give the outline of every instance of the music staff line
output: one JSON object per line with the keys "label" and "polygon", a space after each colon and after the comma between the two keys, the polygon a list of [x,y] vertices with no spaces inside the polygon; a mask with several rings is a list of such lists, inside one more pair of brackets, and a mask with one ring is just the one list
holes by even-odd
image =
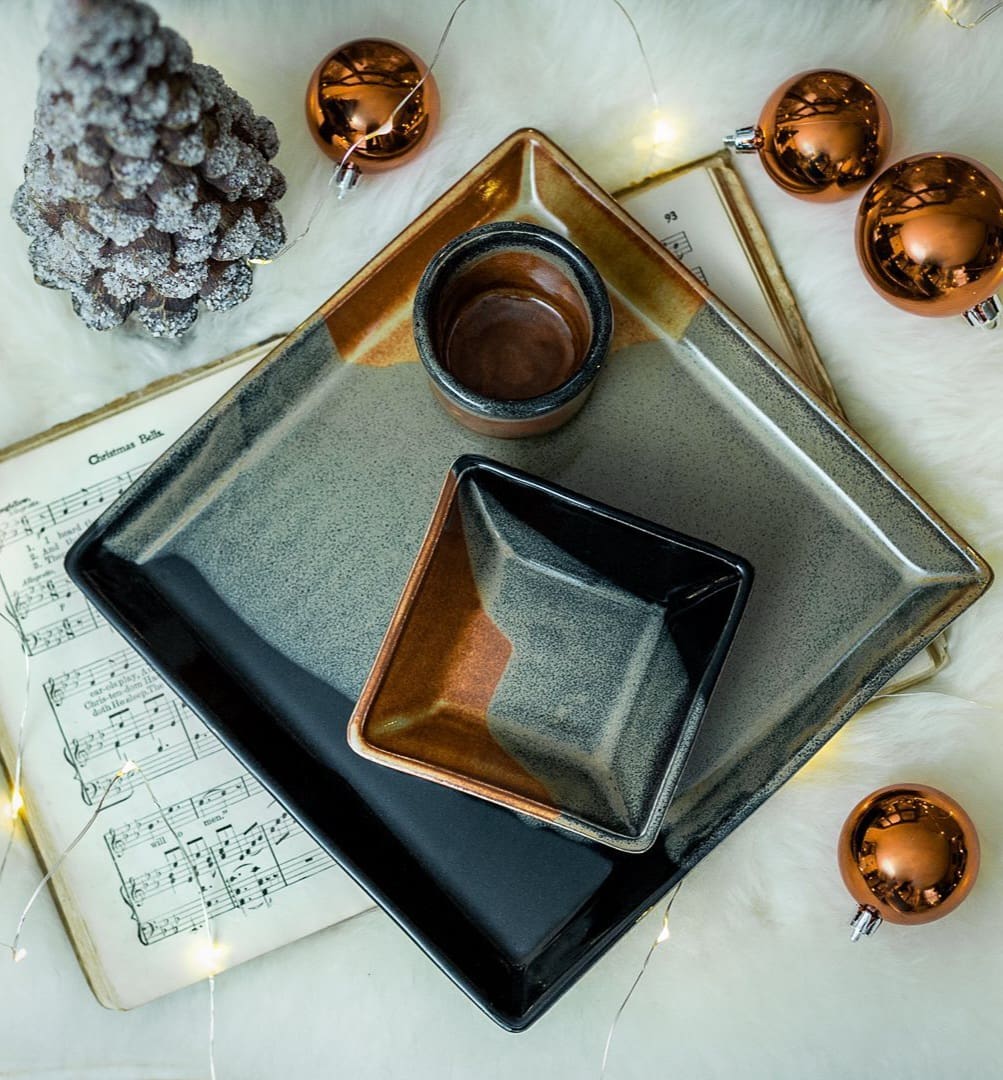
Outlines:
{"label": "music staff line", "polygon": [[[238,835],[230,825],[217,831],[217,842],[211,846],[201,836],[187,842],[188,858],[176,847],[164,853],[165,865],[140,875],[124,877],[113,851],[112,856],[119,873],[122,896],[138,925],[140,940],[148,944],[200,926],[203,920],[202,899],[212,915],[269,905],[275,892],[313,876],[333,866],[333,862],[316,843],[282,860],[276,850],[283,841],[301,832],[285,811],[279,817],[263,823],[255,823]],[[143,907],[158,897],[188,886],[197,886],[202,894],[152,918],[144,918]]]}
{"label": "music staff line", "polygon": [[260,794],[264,789],[256,778],[246,774],[227,783],[209,789],[180,802],[166,806],[162,813],[158,812],[136,819],[125,826],[109,829],[105,835],[107,845],[117,857],[121,857],[130,849],[138,845],[145,844],[171,834],[171,828],[178,830],[195,821],[200,821]]}
{"label": "music staff line", "polygon": [[[253,880],[254,889],[250,895],[245,895],[246,890],[242,887],[228,889],[223,885],[205,893],[207,908],[214,917],[250,906],[256,894],[263,906],[273,894],[332,868],[335,863],[319,849],[316,853],[302,854],[283,864],[282,873],[274,869],[261,874]],[[201,901],[197,899],[173,909],[164,915],[144,921],[122,893],[139,927],[139,938],[143,945],[150,945],[185,932],[200,930],[204,924]]]}
{"label": "music staff line", "polygon": [[127,706],[108,713],[104,724],[70,741],[70,753],[75,765],[81,769],[94,759],[112,752],[119,761],[135,741],[181,725],[183,734],[188,738],[181,715],[181,705],[179,701],[167,699],[166,692],[161,692],[144,699],[140,708]]}
{"label": "music staff line", "polygon": [[680,231],[660,239],[660,243],[666,248],[678,259],[682,260],[685,255],[690,254],[693,250],[692,244],[689,239],[686,231]]}
{"label": "music staff line", "polygon": [[[54,698],[50,684],[44,686],[64,743],[64,756],[73,769],[79,783],[83,802],[92,805],[115,775],[125,757],[135,761],[149,779],[165,776],[192,762],[206,758],[221,751],[223,747],[219,739],[196,719],[187,705],[158,682],[162,689],[142,699],[140,703],[119,708],[105,714],[101,723],[80,734],[69,732]],[[116,789],[114,801],[119,802],[129,797],[136,783],[135,775],[127,774]]]}
{"label": "music staff line", "polygon": [[[245,861],[267,854],[280,870],[282,865],[277,853],[278,846],[298,829],[287,813],[283,812],[274,819],[254,823],[238,834],[231,824],[217,829],[215,842],[209,845],[202,835],[187,842],[191,864],[176,847],[164,852],[165,865],[125,879],[131,903],[138,907],[162,895],[194,881],[193,868],[202,883],[203,892],[207,890],[203,878],[218,875],[224,880],[232,880],[235,876],[225,877],[225,871],[251,866],[256,874],[262,867]],[[321,851],[317,844],[311,844],[311,850]]]}
{"label": "music staff line", "polygon": [[54,705],[60,706],[71,697],[89,690],[98,689],[132,669],[139,671],[150,670],[132,649],[125,648],[100,659],[59,674],[48,679],[45,684],[47,694]]}
{"label": "music staff line", "polygon": [[108,622],[85,600],[83,608],[31,631],[26,631],[21,626],[21,631],[25,647],[31,657],[57,647],[66,641],[78,638],[106,626]]}
{"label": "music staff line", "polygon": [[19,620],[52,603],[64,602],[71,599],[76,590],[66,575],[61,573],[54,573],[42,581],[36,581],[12,593],[10,599],[13,612]]}
{"label": "music staff line", "polygon": [[[150,753],[140,754],[133,750],[128,757],[139,766],[149,781],[169,774],[196,760],[202,760],[222,751],[223,745],[214,734],[205,729],[194,733],[183,742],[175,746],[157,745]],[[91,779],[85,779],[68,748],[64,752],[67,759],[77,772],[83,801],[90,806],[98,799],[121,766],[121,759],[106,771]],[[133,773],[129,773],[122,780],[111,803],[117,803],[126,799],[140,782]]]}
{"label": "music staff line", "polygon": [[32,536],[39,537],[45,534],[48,530],[83,514],[97,515],[104,504],[113,500],[125,491],[128,486],[145,471],[149,463],[142,466],[79,489],[67,495],[49,502],[35,505],[20,514],[8,513],[0,522],[0,548]]}

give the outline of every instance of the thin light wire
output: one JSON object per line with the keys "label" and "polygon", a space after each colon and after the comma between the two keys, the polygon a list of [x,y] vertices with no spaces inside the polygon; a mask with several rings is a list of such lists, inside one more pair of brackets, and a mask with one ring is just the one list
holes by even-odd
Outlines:
{"label": "thin light wire", "polygon": [[[363,135],[346,151],[339,166],[339,171],[347,166],[352,154],[371,137],[385,134],[392,130],[393,122],[397,115],[420,90],[435,68],[458,13],[469,0],[460,0],[453,9],[440,36],[436,49],[425,72],[404,98],[396,105],[385,122],[374,132]],[[633,33],[646,72],[654,108],[659,109],[659,96],[652,66],[636,24],[620,0],[611,0],[627,21]]]}
{"label": "thin light wire", "polygon": [[935,5],[952,24],[959,28],[967,30],[973,30],[1003,7],[1003,1],[994,4],[984,11],[973,22],[964,22],[958,19],[950,9],[948,0],[935,0]]}
{"label": "thin light wire", "polygon": [[661,107],[655,78],[652,66],[638,29],[633,19],[620,0],[611,0],[624,16],[629,24],[635,38],[642,61],[645,67],[650,89],[653,108],[657,110]]}
{"label": "thin light wire", "polygon": [[[210,959],[216,946],[213,936],[211,920],[196,865],[181,840],[141,767],[134,762],[126,761],[108,783],[88,820],[43,876],[32,893],[21,913],[13,941],[9,943],[0,942],[0,947],[8,947],[15,962],[19,962],[26,955],[20,944],[26,919],[42,891],[94,825],[114,787],[125,775],[134,772],[138,775],[155,807],[186,861],[196,887],[202,912]],[[25,665],[25,685],[23,705],[19,725],[12,794],[12,800],[20,797],[26,723],[30,703],[31,671],[30,655],[10,609],[6,612],[0,611],[0,617],[18,637]],[[208,976],[209,1008],[208,1050],[210,1080],[216,1080],[215,1057],[215,973],[211,971]],[[12,813],[11,829],[0,866],[0,882],[3,877],[13,845],[20,814],[20,810]]]}
{"label": "thin light wire", "polygon": [[283,255],[302,240],[309,232],[325,203],[330,191],[338,176],[340,167],[336,167],[332,170],[321,194],[316,201],[312,210],[303,228],[297,236],[287,242],[272,256],[265,258],[248,258],[248,262],[254,265],[266,265]]}
{"label": "thin light wire", "polygon": [[650,961],[657,947],[669,938],[668,918],[671,908],[684,882],[680,881],[673,890],[664,908],[659,931],[651,943],[639,970],[615,1014],[609,1029],[605,1043],[599,1076],[599,1080],[605,1078],[610,1049],[618,1023],[638,985],[641,981],[648,967]]}
{"label": "thin light wire", "polygon": [[892,691],[875,694],[871,700],[875,701],[881,699],[895,699],[907,697],[926,697],[933,696],[966,703],[990,711],[1003,711],[1003,705],[992,705],[972,699],[940,691],[926,690],[928,691],[892,690]]}
{"label": "thin light wire", "polygon": [[[294,238],[286,243],[271,258],[249,259],[249,263],[256,265],[265,265],[285,254],[308,234],[327,199],[331,187],[351,164],[352,155],[370,139],[389,133],[398,114],[421,89],[431,75],[438,62],[444,46],[459,12],[470,0],[458,0],[451,12],[441,33],[437,46],[423,75],[393,109],[385,121],[374,131],[364,133],[348,148],[339,163],[332,170],[329,180],[314,206],[302,231]],[[635,39],[646,74],[653,108],[657,111],[661,108],[653,67],[636,24],[621,0],[611,0],[627,21]],[[343,189],[339,194],[339,199],[345,194]]]}
{"label": "thin light wire", "polygon": [[[93,811],[81,829],[54,862],[39,882],[22,910],[12,943],[0,942],[0,946],[8,948],[15,962],[23,960],[27,952],[21,946],[21,938],[28,915],[45,887],[72,852],[91,830],[116,784],[131,772],[138,775],[165,826],[175,841],[191,872],[201,906],[205,931],[211,957],[216,945],[212,932],[211,920],[199,876],[198,868],[185,847],[141,767],[133,761],[125,761],[106,786]],[[211,970],[207,977],[209,1004],[208,1047],[210,1080],[216,1080],[215,1055],[215,973]]]}
{"label": "thin light wire", "polygon": [[109,782],[90,816],[71,842],[62,852],[40,880],[21,913],[13,941],[8,946],[15,961],[22,959],[24,954],[20,947],[20,941],[26,919],[41,892],[72,852],[88,833],[96,821],[104,806],[106,801],[115,785],[127,774],[124,768],[118,771]]}
{"label": "thin light wire", "polygon": [[459,12],[469,0],[459,0],[450,14],[441,34],[433,56],[424,73],[410,90],[393,109],[384,123],[376,131],[362,135],[348,148],[337,169],[338,173],[347,166],[352,155],[370,138],[388,133],[392,128],[393,122],[397,115],[420,90],[431,75],[438,61],[444,45],[451,31],[454,22]]}

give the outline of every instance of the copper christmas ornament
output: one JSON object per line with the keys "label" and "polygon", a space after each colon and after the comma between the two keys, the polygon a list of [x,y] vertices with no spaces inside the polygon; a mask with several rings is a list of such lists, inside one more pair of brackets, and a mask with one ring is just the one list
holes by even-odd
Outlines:
{"label": "copper christmas ornament", "polygon": [[965,315],[972,325],[994,326],[1000,313],[995,294],[1003,281],[1003,181],[983,164],[957,154],[935,153],[912,156],[889,167],[874,181],[864,196],[858,214],[856,240],[859,259],[869,281],[885,300],[913,314],[929,316]]}
{"label": "copper christmas ornament", "polygon": [[766,102],[756,127],[745,127],[726,137],[724,143],[739,152],[757,152],[770,178],[789,193],[808,200],[833,201],[848,196],[874,177],[886,156],[892,137],[891,120],[883,101],[872,87],[850,73],[830,70],[815,70],[798,74],[781,85]]}
{"label": "copper christmas ornament", "polygon": [[[394,42],[377,39],[359,39],[340,46],[322,60],[309,80],[306,97],[307,124],[322,151],[346,169],[346,186],[352,186],[360,172],[378,172],[396,167],[418,150],[434,128],[438,118],[439,96],[434,77],[430,75],[412,95],[428,68],[412,51]],[[343,160],[352,149],[349,163]]]}
{"label": "copper christmas ornament", "polygon": [[843,880],[859,907],[851,923],[853,940],[874,932],[883,920],[904,925],[925,923],[943,917],[956,908],[969,893],[977,877],[980,858],[979,842],[973,822],[963,808],[945,793],[923,784],[901,784],[882,788],[870,794],[853,809],[842,829],[838,844],[838,862]]}

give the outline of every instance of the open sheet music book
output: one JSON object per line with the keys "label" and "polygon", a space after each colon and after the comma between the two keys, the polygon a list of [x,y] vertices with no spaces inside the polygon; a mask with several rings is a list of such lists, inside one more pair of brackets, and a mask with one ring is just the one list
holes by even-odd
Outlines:
{"label": "open sheet music book", "polygon": [[[95,994],[104,1005],[127,1009],[204,977],[207,973],[201,888],[220,946],[219,965],[230,966],[359,913],[372,903],[85,600],[64,574],[63,555],[78,535],[164,449],[268,350],[260,348],[236,362],[218,364],[200,378],[187,378],[170,390],[122,408],[108,408],[94,420],[0,460],[0,595],[30,655],[31,691],[26,727],[22,785],[25,822],[43,865],[50,866],[88,818],[125,758],[136,762],[165,811],[161,815],[138,773],[129,773],[115,785],[95,825],[54,876],[53,887],[65,923]],[[13,634],[0,626],[0,749],[9,774],[14,767],[24,681],[23,661]]]}
{"label": "open sheet music book", "polygon": [[[200,886],[224,951],[218,963],[228,967],[352,916],[370,906],[367,898],[94,610],[64,575],[63,555],[74,540],[159,454],[268,351],[266,345],[173,379],[0,452],[0,602],[10,611],[31,660],[31,683],[22,784],[26,826],[43,866],[50,867],[83,825],[124,760],[136,761],[171,821],[169,829],[137,773],[120,779],[94,827],[52,878],[53,891],[85,973],[102,1004],[128,1009],[206,976]],[[820,394],[835,402],[831,386],[737,176],[723,156],[718,155],[620,194],[624,206],[718,294]],[[14,635],[0,626],[0,753],[9,775],[13,773],[24,684],[22,655]],[[898,678],[922,678],[937,664],[935,654],[922,654]]]}

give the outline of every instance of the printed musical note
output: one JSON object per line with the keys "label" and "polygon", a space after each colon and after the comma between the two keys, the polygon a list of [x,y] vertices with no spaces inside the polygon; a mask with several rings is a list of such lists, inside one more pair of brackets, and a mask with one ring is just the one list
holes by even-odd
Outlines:
{"label": "printed musical note", "polygon": [[29,632],[25,631],[22,624],[22,632],[29,655],[34,656],[98,629],[106,624],[106,620],[93,609],[88,603],[84,607]]}
{"label": "printed musical note", "polygon": [[[333,861],[285,812],[263,821],[253,820],[243,828],[229,822],[211,831],[204,828],[205,807],[219,808],[217,793],[221,791],[229,807],[262,794],[260,786],[248,777],[239,777],[219,788],[206,791],[190,800],[164,808],[164,815],[150,815],[104,833],[108,850],[119,871],[121,895],[135,921],[140,942],[148,945],[200,927],[204,923],[203,902],[212,917],[233,910],[248,912],[270,906],[276,893],[333,867]],[[123,867],[130,850],[146,851],[164,836],[183,841],[161,850],[152,866],[147,861],[139,872],[128,873]],[[199,831],[189,839],[185,827],[194,824]],[[170,821],[173,832],[165,826],[164,816]]]}
{"label": "printed musical note", "polygon": [[51,521],[51,516],[46,506],[32,503],[28,509],[13,511],[8,510],[0,516],[0,549],[33,535],[41,528]]}
{"label": "printed musical note", "polygon": [[55,706],[61,705],[72,696],[98,688],[130,671],[143,669],[145,665],[132,649],[125,648],[94,661],[68,670],[50,678],[45,683],[46,693]]}
{"label": "printed musical note", "polygon": [[14,613],[18,619],[24,619],[33,612],[54,603],[64,603],[72,598],[76,590],[65,574],[51,573],[43,580],[33,581],[11,594],[11,603]]}
{"label": "printed musical note", "polygon": [[[114,776],[126,758],[138,763],[148,780],[160,777],[222,751],[222,744],[175,694],[133,653],[131,661],[124,660],[120,652],[46,682],[46,696],[64,742],[64,757],[74,770],[83,800],[91,806]],[[127,798],[139,781],[135,773],[126,775],[116,787],[114,798]],[[84,698],[79,705],[70,699],[78,695]]]}
{"label": "printed musical note", "polygon": [[702,267],[700,265],[690,268],[692,273],[706,286],[709,284],[706,274]]}
{"label": "printed musical note", "polygon": [[179,831],[192,822],[205,821],[212,824],[231,807],[260,795],[264,790],[257,779],[246,774],[202,792],[184,801],[165,806],[162,814],[158,812],[134,820],[123,826],[110,829],[106,834],[107,844],[120,856],[137,844],[150,843],[170,834],[170,828]]}
{"label": "printed musical note", "polygon": [[685,231],[679,231],[661,239],[660,243],[666,248],[678,259],[682,260],[684,256],[692,252],[693,248]]}
{"label": "printed musical note", "polygon": [[33,502],[25,509],[8,510],[0,516],[0,549],[28,537],[39,537],[62,523],[83,515],[95,518],[108,505],[128,488],[131,484],[147,467],[146,463],[141,467],[103,479],[46,503]]}

